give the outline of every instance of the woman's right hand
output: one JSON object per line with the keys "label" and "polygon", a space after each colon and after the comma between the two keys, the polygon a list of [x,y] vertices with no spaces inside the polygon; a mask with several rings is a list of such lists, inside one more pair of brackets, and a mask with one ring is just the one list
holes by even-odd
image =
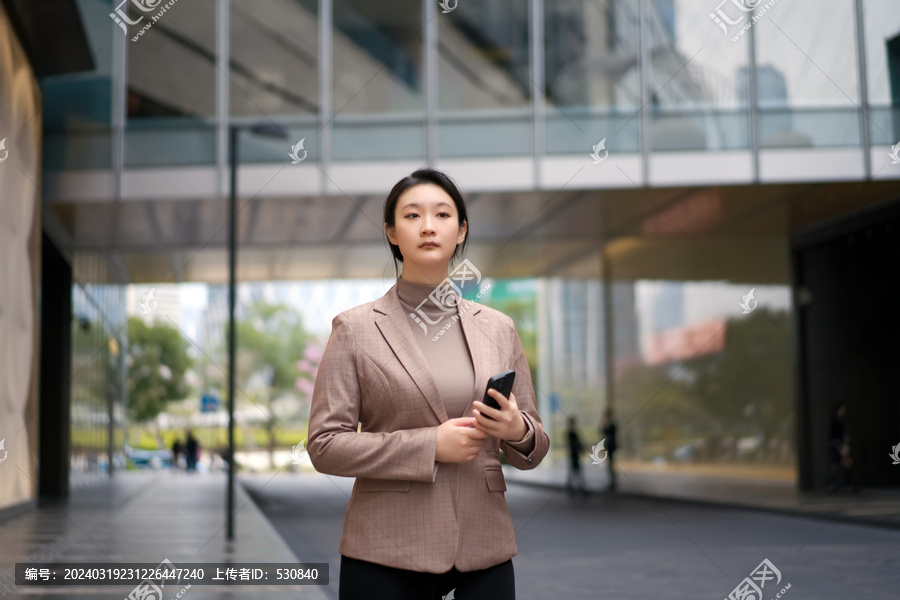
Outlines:
{"label": "woman's right hand", "polygon": [[437,429],[436,462],[461,463],[470,461],[475,459],[481,450],[483,440],[487,437],[486,433],[474,428],[475,417],[465,417],[446,420]]}

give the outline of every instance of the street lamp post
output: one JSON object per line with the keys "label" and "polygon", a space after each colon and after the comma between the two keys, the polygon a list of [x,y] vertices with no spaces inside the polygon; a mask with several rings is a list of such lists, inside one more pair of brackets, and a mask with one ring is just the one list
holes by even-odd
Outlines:
{"label": "street lamp post", "polygon": [[[234,432],[234,414],[235,402],[234,398],[236,363],[236,327],[235,318],[236,296],[237,232],[237,168],[239,135],[242,125],[230,124],[229,130],[230,193],[229,198],[229,319],[228,354],[228,474],[226,512],[226,538],[229,542],[234,539],[234,493],[235,455]],[[263,123],[248,128],[251,133],[261,137],[286,140],[288,135],[281,126],[273,123]]]}

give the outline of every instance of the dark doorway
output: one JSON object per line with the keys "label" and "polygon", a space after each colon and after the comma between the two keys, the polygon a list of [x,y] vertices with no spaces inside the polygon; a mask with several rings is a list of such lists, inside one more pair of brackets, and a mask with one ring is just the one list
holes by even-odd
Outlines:
{"label": "dark doorway", "polygon": [[889,456],[894,445],[900,443],[900,301],[900,201],[889,206],[863,212],[794,237],[793,248],[798,345],[797,409],[800,490],[820,490],[828,487],[832,461],[828,448],[834,410],[842,403],[846,409],[844,424],[850,439],[851,479],[857,486],[900,486],[900,465],[893,465]]}
{"label": "dark doorway", "polygon": [[44,232],[42,240],[41,323],[40,359],[41,363],[39,419],[39,495],[42,500],[65,498],[69,492],[70,434],[70,397],[72,305],[72,268],[55,243]]}
{"label": "dark doorway", "polygon": [[900,108],[900,35],[887,40],[886,45],[888,70],[891,94],[891,107],[893,111],[892,120],[894,124],[894,135],[890,138],[893,140],[900,139],[900,111],[897,110]]}

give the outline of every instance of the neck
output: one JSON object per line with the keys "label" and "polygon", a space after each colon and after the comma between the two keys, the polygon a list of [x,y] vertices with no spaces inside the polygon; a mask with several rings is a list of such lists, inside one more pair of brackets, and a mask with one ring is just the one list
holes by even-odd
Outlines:
{"label": "neck", "polygon": [[412,283],[422,284],[426,284],[435,286],[441,283],[448,275],[448,266],[445,265],[439,268],[424,271],[417,267],[412,269],[405,266],[401,274],[399,279]]}

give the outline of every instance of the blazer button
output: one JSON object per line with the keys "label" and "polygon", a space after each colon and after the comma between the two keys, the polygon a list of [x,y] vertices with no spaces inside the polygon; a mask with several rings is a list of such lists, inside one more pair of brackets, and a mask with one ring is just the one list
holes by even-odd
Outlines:
{"label": "blazer button", "polygon": [[533,459],[532,458],[529,458],[525,460],[527,464],[531,464],[533,463]]}

